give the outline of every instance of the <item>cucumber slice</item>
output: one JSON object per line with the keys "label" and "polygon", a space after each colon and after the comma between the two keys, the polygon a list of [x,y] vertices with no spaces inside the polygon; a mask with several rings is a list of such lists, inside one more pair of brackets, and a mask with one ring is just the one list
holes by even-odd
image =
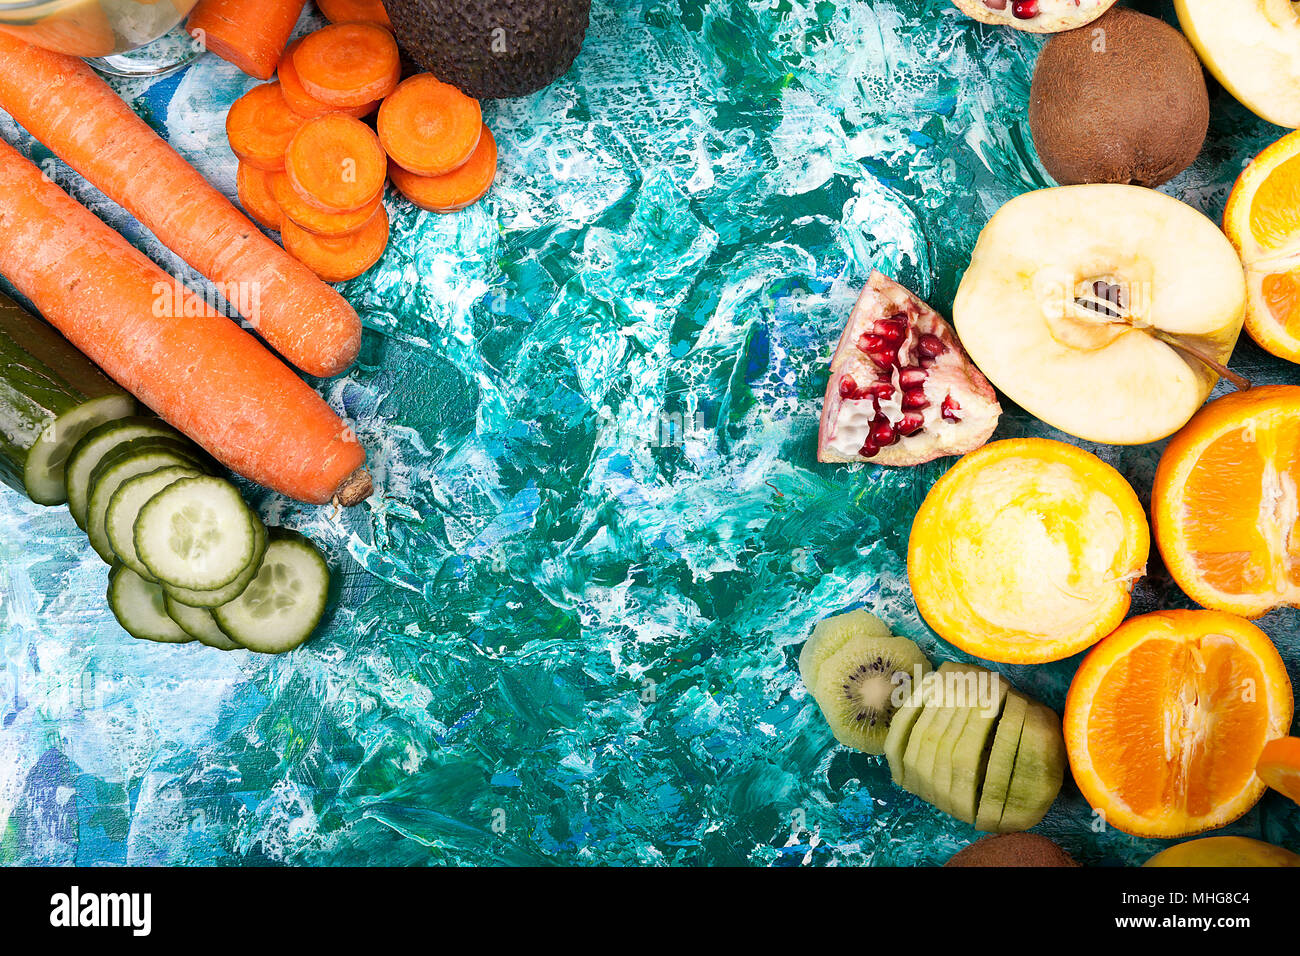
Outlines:
{"label": "cucumber slice", "polygon": [[297,533],[278,528],[271,528],[268,548],[260,570],[254,580],[237,600],[214,609],[213,614],[219,627],[229,637],[248,649],[260,653],[285,653],[303,644],[312,634],[323,616],[327,602],[330,579],[328,566],[322,554],[308,539]]}
{"label": "cucumber slice", "polygon": [[122,564],[116,564],[110,572],[107,594],[108,604],[121,626],[135,638],[163,643],[187,643],[195,640],[166,613],[163,591],[159,586],[145,580]]}
{"label": "cucumber slice", "polygon": [[123,483],[132,478],[168,466],[194,467],[193,461],[172,450],[166,448],[136,452],[103,464],[96,471],[88,506],[86,531],[93,547],[106,563],[114,563],[114,553],[108,538],[106,522],[107,510],[113,495]]}
{"label": "cucumber slice", "polygon": [[105,516],[106,531],[111,550],[122,563],[147,580],[154,581],[153,577],[137,556],[134,547],[134,525],[139,512],[152,497],[177,480],[201,476],[201,472],[191,467],[171,465],[131,478],[123,482],[112,495]]}
{"label": "cucumber slice", "polygon": [[238,598],[256,576],[260,568],[268,543],[268,533],[261,520],[253,515],[256,539],[254,559],[232,583],[221,588],[213,590],[194,590],[164,585],[165,592],[176,602],[187,606],[199,608],[214,608],[228,603]]}
{"label": "cucumber slice", "polygon": [[159,450],[172,452],[195,464],[195,468],[204,468],[199,449],[182,436],[143,436],[127,442],[110,451],[100,462],[91,474],[89,492],[92,496],[98,475],[115,463],[132,456],[145,452]]}
{"label": "cucumber slice", "polygon": [[182,438],[177,432],[159,420],[140,416],[134,416],[102,424],[86,433],[72,451],[67,461],[65,479],[68,506],[74,520],[80,528],[85,529],[92,472],[108,454],[125,443],[146,436]]}
{"label": "cucumber slice", "polygon": [[179,480],[154,496],[141,510],[135,525],[135,550],[147,569],[156,579],[169,585],[196,590],[211,590],[232,583],[254,559],[256,538],[254,518],[236,488],[228,482],[213,476]]}
{"label": "cucumber slice", "polygon": [[107,395],[84,403],[50,422],[29,450],[24,470],[24,482],[29,498],[37,504],[56,505],[66,502],[66,468],[69,456],[75,447],[86,434],[98,426],[130,416],[137,409],[134,399],[125,395]]}
{"label": "cucumber slice", "polygon": [[167,614],[185,631],[204,645],[227,651],[244,649],[240,645],[226,636],[217,625],[211,611],[206,608],[191,607],[180,603],[167,594],[164,599]]}

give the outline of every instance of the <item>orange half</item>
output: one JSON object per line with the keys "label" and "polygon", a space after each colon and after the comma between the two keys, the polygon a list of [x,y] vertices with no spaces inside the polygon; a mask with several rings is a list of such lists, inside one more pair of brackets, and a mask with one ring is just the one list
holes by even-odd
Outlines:
{"label": "orange half", "polygon": [[1175,581],[1197,604],[1254,619],[1277,607],[1300,605],[1300,386],[1267,386],[1230,394],[1208,404],[1170,441],[1157,470],[1153,490],[1152,513],[1157,546]]}
{"label": "orange half", "polygon": [[1073,776],[1090,805],[1104,814],[1106,823],[1133,835],[1166,838],[1186,836],[1226,825],[1252,808],[1266,789],[1255,768],[1267,741],[1288,732],[1293,716],[1292,688],[1283,662],[1267,635],[1248,621],[1222,612],[1173,610],[1131,618],[1090,652],[1073,679],[1067,698],[1063,728]]}
{"label": "orange half", "polygon": [[1289,361],[1300,362],[1300,132],[1287,135],[1260,154],[1241,174],[1230,196],[1224,215],[1224,230],[1244,262],[1248,290],[1248,300],[1245,326],[1249,335],[1264,349]]}
{"label": "orange half", "polygon": [[995,442],[965,456],[935,484],[916,515],[909,542],[908,575],[914,597],[924,619],[945,641],[986,660],[1011,663],[1039,663],[1066,658],[1096,643],[1122,621],[1129,608],[1132,586],[1144,574],[1150,548],[1150,535],[1144,511],[1135,493],[1119,473],[1095,456],[1075,446],[1047,439],[1018,439]]}
{"label": "orange half", "polygon": [[1285,737],[1271,741],[1265,746],[1257,763],[1257,773],[1268,787],[1277,791],[1300,805],[1300,738],[1292,737]]}

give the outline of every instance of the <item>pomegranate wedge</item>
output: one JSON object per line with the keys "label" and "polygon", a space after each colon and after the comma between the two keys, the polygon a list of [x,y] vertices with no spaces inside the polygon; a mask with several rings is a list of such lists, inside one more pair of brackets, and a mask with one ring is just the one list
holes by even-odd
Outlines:
{"label": "pomegranate wedge", "polygon": [[870,461],[881,465],[912,466],[945,456],[963,454],[983,445],[994,433],[1001,411],[994,389],[969,359],[947,322],[909,291],[878,272],[873,272],[850,316],[831,361],[831,371],[821,421],[817,458],[823,462]]}

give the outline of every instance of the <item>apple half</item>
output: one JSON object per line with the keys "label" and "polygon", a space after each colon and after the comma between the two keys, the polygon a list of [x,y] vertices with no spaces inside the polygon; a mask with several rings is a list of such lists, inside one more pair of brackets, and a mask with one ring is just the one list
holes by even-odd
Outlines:
{"label": "apple half", "polygon": [[1250,110],[1267,121],[1286,128],[1300,128],[1300,9],[1290,0],[1174,0],[1180,25],[1205,65],[1231,94]]}
{"label": "apple half", "polygon": [[953,321],[970,357],[987,378],[1011,400],[1050,425],[1084,440],[1113,444],[1143,444],[1165,438],[1183,426],[1209,396],[1242,331],[1247,289],[1240,260],[1221,230],[1195,209],[1162,193],[1136,186],[1100,184],[1049,188],[1027,193],[1004,204],[982,231],[954,302]]}
{"label": "apple half", "polygon": [[1114,5],[1115,0],[954,0],[955,5],[970,17],[984,23],[1009,26],[1022,31],[1036,33],[1054,33],[1079,28],[1097,19]]}

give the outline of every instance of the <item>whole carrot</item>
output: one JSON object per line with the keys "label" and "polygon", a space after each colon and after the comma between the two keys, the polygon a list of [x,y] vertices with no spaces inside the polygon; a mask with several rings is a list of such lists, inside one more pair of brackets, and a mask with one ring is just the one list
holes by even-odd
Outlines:
{"label": "whole carrot", "polygon": [[190,15],[186,25],[186,30],[209,50],[254,77],[265,80],[272,76],[291,33],[305,6],[306,0],[201,0]]}
{"label": "whole carrot", "polygon": [[244,303],[244,315],[267,342],[293,364],[314,376],[338,375],[353,363],[360,347],[361,327],[357,314],[342,297],[263,234],[214,187],[154,131],[81,60],[31,46],[0,33],[0,107],[106,195],[126,209],[185,261],[218,285],[229,301]]}
{"label": "whole carrot", "polygon": [[55,185],[12,147],[0,140],[0,270],[56,328],[112,378],[233,471],[290,497],[320,505],[334,499],[345,505],[357,504],[371,493],[371,480],[364,468],[365,453],[355,437],[318,394],[244,330],[183,288],[184,303],[175,303],[172,279],[147,257]]}

